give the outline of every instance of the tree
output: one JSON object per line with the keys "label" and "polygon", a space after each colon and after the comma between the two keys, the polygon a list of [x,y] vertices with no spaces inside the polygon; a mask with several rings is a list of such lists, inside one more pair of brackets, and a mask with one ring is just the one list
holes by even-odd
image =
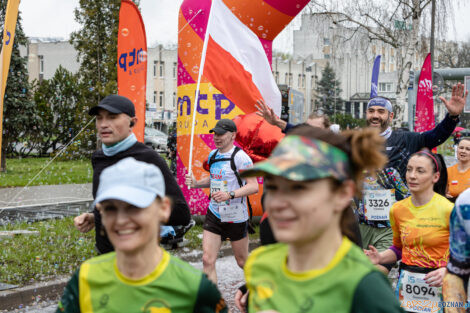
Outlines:
{"label": "tree", "polygon": [[[23,144],[28,144],[34,137],[38,135],[36,130],[39,119],[36,108],[31,100],[30,91],[30,86],[28,81],[27,58],[20,55],[19,46],[27,44],[27,40],[23,31],[21,24],[21,17],[19,14],[16,27],[9,72],[4,99],[3,141],[2,146],[2,155],[0,171],[6,171],[6,155],[16,153],[16,146],[20,137]],[[7,1],[0,1],[0,25],[4,25]]]}
{"label": "tree", "polygon": [[316,91],[318,95],[317,99],[315,100],[315,104],[317,108],[321,107],[326,114],[330,116],[341,110],[341,106],[342,102],[340,95],[342,91],[340,88],[340,81],[336,79],[336,74],[328,62],[322,72],[322,77],[317,86]]}
{"label": "tree", "polygon": [[[422,51],[425,40],[421,40],[420,35],[429,24],[429,18],[425,10],[431,2],[430,0],[398,0],[380,1],[358,0],[312,0],[309,7],[312,11],[329,17],[335,25],[347,28],[351,31],[352,36],[357,35],[365,36],[369,43],[375,43],[380,42],[394,48],[396,69],[398,78],[396,91],[397,99],[397,107],[401,110],[394,112],[398,123],[402,118],[401,114],[407,102],[406,97],[410,71],[415,68],[419,68],[422,64],[414,64],[417,55],[427,52],[427,48]],[[436,13],[438,11],[438,34],[445,35],[447,15],[452,11],[452,0],[437,1]],[[351,36],[343,39],[348,41]]]}
{"label": "tree", "polygon": [[41,123],[39,127],[40,135],[39,150],[41,155],[45,155],[50,150],[54,151],[67,143],[73,137],[82,121],[77,119],[81,113],[76,111],[78,110],[81,98],[77,77],[65,69],[60,65],[52,78],[48,80],[45,79],[40,82],[35,82],[34,95],[34,100],[41,116]]}
{"label": "tree", "polygon": [[337,124],[339,124],[341,129],[344,130],[349,129],[353,129],[357,127],[361,128],[366,126],[366,122],[365,119],[357,119],[348,114],[337,113],[330,117],[330,120]]}
{"label": "tree", "polygon": [[450,42],[442,48],[438,48],[439,54],[437,59],[439,64],[439,68],[461,68],[470,67],[470,42]]}

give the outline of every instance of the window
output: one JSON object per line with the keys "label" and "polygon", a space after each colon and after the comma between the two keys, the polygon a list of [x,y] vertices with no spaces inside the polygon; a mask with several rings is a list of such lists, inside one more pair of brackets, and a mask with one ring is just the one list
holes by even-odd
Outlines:
{"label": "window", "polygon": [[38,58],[39,56],[39,74],[44,74],[44,59],[43,55],[39,55]]}
{"label": "window", "polygon": [[157,65],[158,61],[156,59],[153,64],[153,77],[156,77],[157,75]]}
{"label": "window", "polygon": [[177,108],[176,107],[176,94],[177,93],[173,92],[173,102],[172,100],[173,104],[173,109]]}
{"label": "window", "polygon": [[159,73],[159,77],[162,77],[160,78],[164,77],[164,61],[160,61]]}
{"label": "window", "polygon": [[379,83],[379,91],[382,92],[391,92],[392,90],[392,83]]}
{"label": "window", "polygon": [[394,64],[390,64],[390,72],[391,72],[395,71],[394,66]]}
{"label": "window", "polygon": [[375,56],[376,52],[376,45],[373,45],[371,51],[372,49],[372,52]]}
{"label": "window", "polygon": [[175,61],[173,64],[173,79],[176,79],[177,68],[177,64]]}
{"label": "window", "polygon": [[330,54],[324,54],[324,59],[330,59]]}
{"label": "window", "polygon": [[287,84],[288,84],[288,73],[285,73],[285,79],[284,83]]}
{"label": "window", "polygon": [[160,91],[159,98],[159,105],[161,109],[163,107],[164,97],[164,92],[162,91]]}
{"label": "window", "polygon": [[156,103],[157,101],[157,91],[154,91],[153,94],[153,103]]}
{"label": "window", "polygon": [[380,72],[384,72],[385,70],[385,64],[386,63],[382,62],[381,61]]}
{"label": "window", "polygon": [[302,88],[305,88],[306,75],[304,73],[302,76]]}
{"label": "window", "polygon": [[323,44],[326,45],[330,45],[330,41],[329,38],[325,38],[327,37],[323,38]]}
{"label": "window", "polygon": [[300,88],[302,84],[301,78],[302,80],[302,75],[300,74],[298,74],[298,85],[296,85]]}
{"label": "window", "polygon": [[311,75],[311,89],[314,89],[315,84],[314,83],[314,77],[315,76]]}

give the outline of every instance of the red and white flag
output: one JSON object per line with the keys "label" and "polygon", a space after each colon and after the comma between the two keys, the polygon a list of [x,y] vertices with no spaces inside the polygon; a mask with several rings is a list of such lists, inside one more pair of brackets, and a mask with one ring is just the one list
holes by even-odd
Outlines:
{"label": "red and white flag", "polygon": [[267,56],[258,37],[246,25],[241,22],[221,0],[213,0],[207,29],[209,37],[207,41],[207,48],[205,57],[204,76],[219,90],[247,114],[256,111],[254,105],[258,99],[262,98],[273,110],[279,117],[281,110],[281,97],[279,89],[275,82]]}

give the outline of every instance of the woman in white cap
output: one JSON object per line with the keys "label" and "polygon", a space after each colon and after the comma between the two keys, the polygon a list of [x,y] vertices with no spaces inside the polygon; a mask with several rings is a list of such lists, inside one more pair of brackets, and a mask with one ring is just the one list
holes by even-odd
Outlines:
{"label": "woman in white cap", "polygon": [[160,225],[168,220],[171,211],[169,199],[165,195],[165,183],[161,172],[155,165],[137,161],[132,158],[126,158],[102,171],[95,203],[102,216],[103,224],[114,247],[115,251],[91,259],[83,263],[73,275],[66,287],[62,298],[58,306],[57,312],[179,312],[227,312],[227,308],[216,286],[203,274],[186,263],[171,255],[159,246],[158,241]]}

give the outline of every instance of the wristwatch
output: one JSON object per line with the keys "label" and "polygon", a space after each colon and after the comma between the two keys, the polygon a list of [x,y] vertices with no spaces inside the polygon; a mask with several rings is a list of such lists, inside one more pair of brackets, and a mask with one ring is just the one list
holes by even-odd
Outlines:
{"label": "wristwatch", "polygon": [[236,192],[232,191],[228,194],[230,195],[230,199],[234,199],[235,197],[235,193]]}

